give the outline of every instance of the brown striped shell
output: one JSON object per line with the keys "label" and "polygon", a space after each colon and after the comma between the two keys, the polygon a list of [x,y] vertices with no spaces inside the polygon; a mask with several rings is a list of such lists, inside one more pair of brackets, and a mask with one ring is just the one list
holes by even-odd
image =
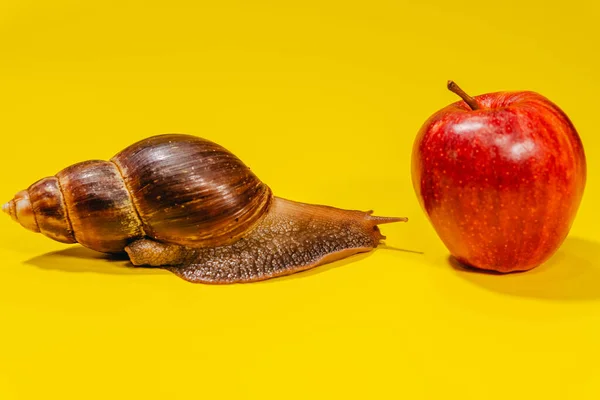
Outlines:
{"label": "brown striped shell", "polygon": [[67,167],[52,177],[42,179],[17,195],[2,208],[24,227],[64,243],[79,243],[93,250],[110,253],[122,252],[128,243],[145,236],[162,242],[194,247],[209,247],[229,244],[235,241],[254,226],[269,208],[272,198],[271,190],[256,177],[242,161],[222,147],[210,141],[189,135],[171,134],[151,137],[129,146],[109,161],[88,161]]}

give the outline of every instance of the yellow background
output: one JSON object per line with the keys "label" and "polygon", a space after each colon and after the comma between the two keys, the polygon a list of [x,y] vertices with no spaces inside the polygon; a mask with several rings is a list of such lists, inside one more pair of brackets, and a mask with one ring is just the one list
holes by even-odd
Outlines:
{"label": "yellow background", "polygon": [[[600,251],[599,217],[600,135],[598,131],[599,7],[595,1],[331,1],[54,1],[0,0],[0,200],[72,163],[88,159],[107,158],[134,141],[158,133],[185,132],[215,140],[237,154],[281,197],[356,209],[375,209],[379,215],[408,215],[410,223],[384,226],[388,247],[311,271],[258,284],[213,287],[187,283],[166,271],[129,268],[127,261],[111,261],[77,246],[66,246],[25,230],[4,217],[0,221],[0,399],[215,398],[290,399],[340,398],[469,399],[597,399],[600,395]],[[454,79],[472,94],[502,90],[534,89],[556,102],[572,118],[582,137],[588,157],[589,181],[578,217],[566,243],[546,265],[527,273],[502,277],[463,272],[450,266],[446,251],[418,206],[410,181],[410,150],[417,130],[429,115],[457,98],[445,89],[446,79]]]}

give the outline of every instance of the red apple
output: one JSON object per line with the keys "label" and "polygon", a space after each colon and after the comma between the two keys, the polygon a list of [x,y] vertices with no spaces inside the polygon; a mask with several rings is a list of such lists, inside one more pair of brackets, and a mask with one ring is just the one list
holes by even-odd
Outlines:
{"label": "red apple", "polygon": [[581,140],[575,128],[565,113],[548,99],[534,92],[500,92],[471,97],[450,80],[447,87],[464,99],[442,109],[430,117],[420,130],[414,144],[412,159],[412,176],[414,188],[421,204],[438,235],[454,257],[463,264],[477,268],[506,272],[532,269],[552,256],[566,238],[577,212],[584,190],[586,179],[586,160]]}

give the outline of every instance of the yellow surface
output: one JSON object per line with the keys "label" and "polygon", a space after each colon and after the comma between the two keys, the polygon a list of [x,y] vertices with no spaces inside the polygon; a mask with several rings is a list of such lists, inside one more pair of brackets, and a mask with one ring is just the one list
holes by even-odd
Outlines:
{"label": "yellow surface", "polygon": [[[411,222],[383,228],[388,248],[293,276],[256,284],[214,287],[187,283],[166,271],[129,268],[127,261],[111,261],[77,246],[66,246],[29,232],[4,217],[0,220],[0,399],[218,399],[394,398],[413,399],[598,399],[600,395],[600,236],[598,232],[600,193],[600,136],[598,131],[599,11],[598,2],[501,1],[312,1],[188,1],[60,1],[44,2],[1,0],[0,5],[0,64],[1,200],[72,163],[91,158],[108,158],[131,142],[159,132],[187,132],[214,140],[236,153],[280,196],[341,207],[376,210],[381,215],[407,215]],[[587,150],[589,171],[587,191],[571,235],[553,259],[535,271],[506,277],[456,271],[448,262],[447,253],[420,210],[410,183],[410,151],[415,133],[429,115],[457,98],[444,88],[451,77],[473,94],[499,90],[528,89],[540,92],[559,104],[575,122]]]}

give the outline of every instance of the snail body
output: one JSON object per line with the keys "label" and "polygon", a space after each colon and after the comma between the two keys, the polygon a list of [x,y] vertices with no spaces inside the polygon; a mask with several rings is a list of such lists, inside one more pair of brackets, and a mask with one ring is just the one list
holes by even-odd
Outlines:
{"label": "snail body", "polygon": [[67,167],[52,177],[42,179],[17,195],[2,208],[25,228],[64,243],[78,243],[93,250],[106,253],[127,252],[133,264],[167,268],[184,279],[194,282],[219,283],[250,282],[296,272],[375,248],[383,237],[377,228],[378,224],[407,220],[403,218],[374,217],[370,213],[295,202],[275,197],[268,186],[259,180],[242,161],[218,144],[191,135],[169,134],[151,137],[127,147],[108,161],[87,161]]}

